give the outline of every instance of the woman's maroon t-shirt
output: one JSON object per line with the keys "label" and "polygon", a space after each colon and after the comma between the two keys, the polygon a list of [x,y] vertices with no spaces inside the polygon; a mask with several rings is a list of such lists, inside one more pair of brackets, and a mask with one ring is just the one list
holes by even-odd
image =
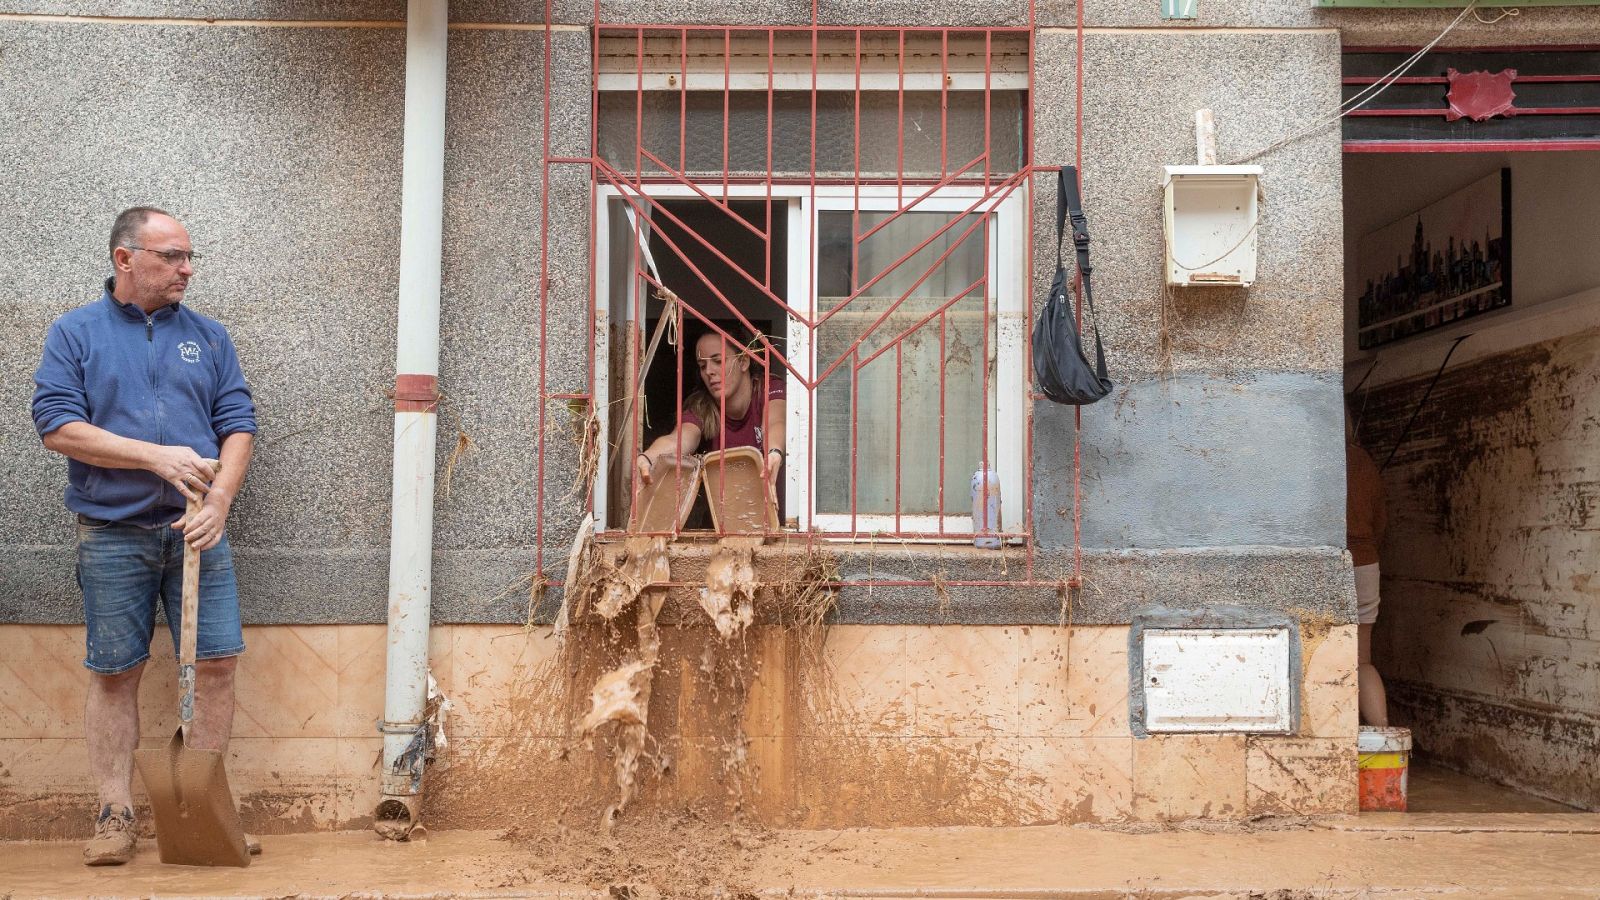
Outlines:
{"label": "woman's maroon t-shirt", "polygon": [[[735,447],[749,446],[759,449],[763,447],[763,427],[767,405],[772,401],[786,399],[785,381],[779,377],[773,377],[768,379],[766,392],[756,391],[752,394],[750,406],[742,417],[736,418],[729,415],[710,449],[719,450]],[[681,421],[695,424],[704,433],[705,423],[695,411],[687,407],[682,410]]]}

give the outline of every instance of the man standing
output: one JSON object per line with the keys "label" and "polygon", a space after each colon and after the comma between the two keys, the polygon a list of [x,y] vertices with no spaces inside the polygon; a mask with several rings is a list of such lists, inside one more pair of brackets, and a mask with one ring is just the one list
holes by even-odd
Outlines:
{"label": "man standing", "polygon": [[[100,299],[62,315],[50,328],[36,377],[31,415],[46,448],[69,457],[66,505],[78,518],[77,578],[84,600],[89,685],[85,713],[87,748],[100,802],[94,837],[84,849],[86,865],[120,865],[132,858],[135,841],[131,796],[132,755],[139,739],[138,685],[152,637],[158,600],[163,603],[175,646],[178,640],[184,541],[201,552],[195,712],[189,745],[225,751],[232,728],[235,658],[244,650],[237,592],[224,525],[248,466],[257,427],[252,399],[227,332],[220,324],[180,304],[198,261],[186,229],[172,216],[154,207],[134,207],[117,216],[109,239],[113,275]],[[204,502],[196,516],[185,517],[186,497]],[[214,473],[205,459],[220,458],[221,473]]]}

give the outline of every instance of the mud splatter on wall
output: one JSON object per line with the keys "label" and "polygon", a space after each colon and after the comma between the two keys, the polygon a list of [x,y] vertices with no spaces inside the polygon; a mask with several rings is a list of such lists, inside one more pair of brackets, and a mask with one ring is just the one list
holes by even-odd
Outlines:
{"label": "mud splatter on wall", "polygon": [[[1383,550],[1383,603],[1375,639],[1375,661],[1389,681],[1392,716],[1413,727],[1420,750],[1463,770],[1574,805],[1600,810],[1600,775],[1593,767],[1594,748],[1600,745],[1600,462],[1600,330],[1590,330],[1469,362],[1445,373],[1384,474],[1391,525]],[[1389,456],[1429,377],[1377,387],[1366,401],[1361,440],[1380,464]]]}

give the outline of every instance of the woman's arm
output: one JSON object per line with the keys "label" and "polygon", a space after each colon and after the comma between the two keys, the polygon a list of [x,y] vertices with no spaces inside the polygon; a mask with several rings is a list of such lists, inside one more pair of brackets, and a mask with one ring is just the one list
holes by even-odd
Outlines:
{"label": "woman's arm", "polygon": [[685,456],[694,453],[698,448],[702,438],[702,431],[699,425],[692,422],[682,421],[674,430],[658,438],[635,458],[635,469],[645,485],[653,482],[651,471],[655,462],[663,456]]}
{"label": "woman's arm", "polygon": [[786,453],[786,399],[772,399],[766,405],[763,428],[765,467],[765,474],[768,481],[775,485],[778,474],[782,469]]}

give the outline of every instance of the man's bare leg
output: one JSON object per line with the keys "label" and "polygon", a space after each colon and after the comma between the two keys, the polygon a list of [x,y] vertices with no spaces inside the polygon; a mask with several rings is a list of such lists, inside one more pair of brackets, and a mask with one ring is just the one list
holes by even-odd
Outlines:
{"label": "man's bare leg", "polygon": [[[214,749],[227,753],[235,708],[234,684],[238,657],[222,657],[212,659],[198,660],[196,664],[196,707],[190,745],[200,749]],[[262,850],[259,842],[253,835],[246,835],[246,842],[251,854],[259,854]]]}
{"label": "man's bare leg", "polygon": [[1371,654],[1372,624],[1358,624],[1358,704],[1361,718],[1366,724],[1379,727],[1388,727],[1386,692],[1381,675],[1372,663]]}
{"label": "man's bare leg", "polygon": [[234,716],[234,678],[237,662],[237,656],[198,660],[196,664],[196,683],[195,716],[188,745],[201,749],[227,750]]}
{"label": "man's bare leg", "polygon": [[138,692],[144,663],[130,670],[114,675],[91,673],[85,707],[86,740],[91,771],[102,807],[108,805],[131,808],[131,782],[134,752],[139,738]]}
{"label": "man's bare leg", "polygon": [[139,737],[138,692],[143,667],[142,663],[131,670],[113,675],[91,673],[85,707],[85,731],[91,771],[100,801],[96,816],[95,835],[84,847],[84,863],[91,866],[122,865],[133,857],[135,845],[131,797],[131,782],[134,753]]}

